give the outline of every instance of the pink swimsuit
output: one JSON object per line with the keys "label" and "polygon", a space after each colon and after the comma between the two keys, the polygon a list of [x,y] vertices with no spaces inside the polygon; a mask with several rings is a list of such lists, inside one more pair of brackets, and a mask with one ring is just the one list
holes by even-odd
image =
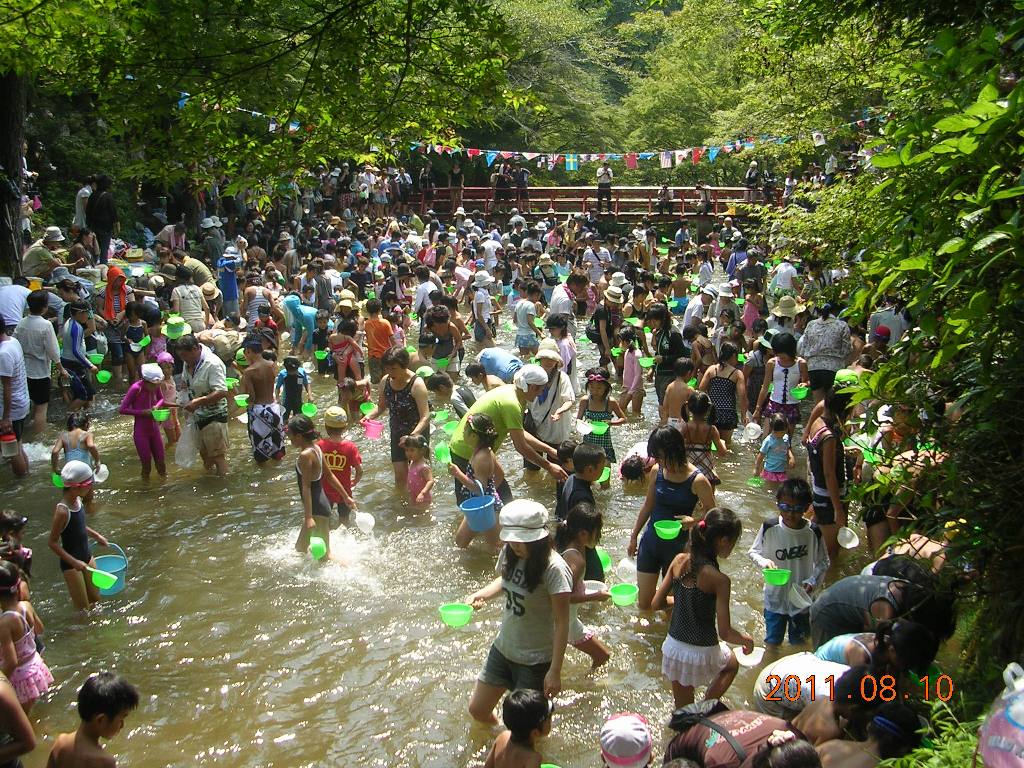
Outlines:
{"label": "pink swimsuit", "polygon": [[432,502],[432,494],[428,492],[425,499],[421,502],[416,501],[420,493],[427,484],[427,473],[428,467],[425,461],[417,461],[409,466],[407,478],[407,488],[413,503],[421,503],[425,505]]}

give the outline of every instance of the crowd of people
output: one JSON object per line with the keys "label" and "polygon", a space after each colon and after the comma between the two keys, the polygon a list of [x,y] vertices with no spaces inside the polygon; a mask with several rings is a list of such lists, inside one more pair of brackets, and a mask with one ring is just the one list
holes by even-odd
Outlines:
{"label": "crowd of people", "polygon": [[[49,430],[49,401],[63,400],[64,425],[54,443],[50,464],[62,487],[49,538],[75,608],[87,609],[98,601],[88,540],[107,542],[88,522],[103,453],[90,432],[89,409],[99,388],[120,396],[119,413],[132,419],[142,481],[167,477],[171,446],[176,465],[227,475],[230,418],[246,422],[253,462],[279,462],[293,452],[302,513],[295,546],[330,561],[331,518],[355,525],[363,460],[350,429],[385,435],[397,491],[415,509],[489,496],[495,513],[488,527],[461,522],[453,543],[494,548],[499,576],[466,599],[476,609],[501,598],[503,621],[467,702],[474,720],[507,725],[486,759],[489,767],[540,765],[540,738],[550,731],[568,645],[583,651],[599,668],[614,652],[581,621],[582,604],[610,599],[599,543],[605,513],[593,487],[619,481],[639,499],[625,563],[641,610],[669,612],[662,667],[676,705],[665,765],[732,767],[872,766],[920,743],[920,717],[902,697],[868,696],[865,678],[912,693],[954,627],[953,601],[936,586],[945,543],[913,529],[914,479],[924,460],[941,461],[939,449],[919,446],[920,415],[876,401],[853,404],[852,388],[885,357],[913,322],[896,297],[861,326],[849,324],[838,301],[846,271],[798,258],[771,232],[743,232],[732,218],[681,222],[663,233],[646,221],[624,231],[597,215],[510,215],[507,222],[458,206],[449,214],[418,215],[377,196],[372,183],[358,213],[340,216],[322,198],[300,219],[265,222],[251,211],[226,235],[220,206],[208,209],[194,232],[185,222],[164,225],[147,249],[126,249],[75,224],[72,248],[60,227],[50,225],[24,255],[25,275],[0,288],[0,441],[15,476],[31,471],[22,443]],[[756,656],[755,639],[731,622],[731,579],[720,567],[741,538],[741,519],[717,499],[716,456],[747,451],[754,485],[772,488],[777,509],[759,529],[747,554],[756,565],[787,580],[764,585],[765,643],[771,655],[753,695],[757,711],[729,709],[723,701],[741,664]],[[10,513],[0,571],[0,641],[12,646],[3,670],[26,713],[53,681],[40,654],[42,625],[27,596],[31,557],[19,543],[25,520]],[[99,675],[84,686],[78,698],[85,739],[58,739],[51,762],[74,766],[72,754],[114,734],[138,698],[124,681]],[[618,714],[595,728],[605,766],[632,768],[653,764],[659,712]],[[857,508],[874,561],[860,574],[834,579],[852,525],[850,488],[896,472],[906,493],[883,489]],[[550,499],[513,498],[506,443],[522,457],[522,470],[550,475]],[[614,427],[640,418],[648,396],[659,404],[648,440],[619,445]],[[319,418],[309,406],[316,376],[334,380],[338,399]],[[31,727],[14,737],[11,757],[31,749]],[[452,414],[452,430],[430,429],[439,410]],[[338,170],[337,195],[352,175],[346,164]],[[441,502],[442,475],[450,475],[452,496]],[[868,412],[882,428],[863,432]],[[794,453],[798,439],[806,450],[806,467]]]}

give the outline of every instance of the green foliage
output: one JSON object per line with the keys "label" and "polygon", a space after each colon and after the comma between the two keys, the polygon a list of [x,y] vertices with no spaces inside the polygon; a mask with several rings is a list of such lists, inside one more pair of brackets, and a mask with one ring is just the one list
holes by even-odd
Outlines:
{"label": "green foliage", "polygon": [[959,718],[956,709],[943,702],[937,701],[932,704],[929,716],[930,730],[924,737],[922,746],[902,758],[888,760],[878,764],[884,768],[963,768],[974,764],[974,758],[978,742],[978,729],[981,723],[981,719],[964,721]]}

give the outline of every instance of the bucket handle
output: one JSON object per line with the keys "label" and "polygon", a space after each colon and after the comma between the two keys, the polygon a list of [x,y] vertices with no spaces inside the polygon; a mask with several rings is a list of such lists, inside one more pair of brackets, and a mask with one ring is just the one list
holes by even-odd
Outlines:
{"label": "bucket handle", "polygon": [[125,563],[125,575],[127,575],[128,569],[128,564],[129,560],[125,551],[117,544],[112,542],[108,542],[108,547],[113,549],[124,559]]}
{"label": "bucket handle", "polygon": [[484,496],[485,494],[482,484],[479,480],[475,480],[476,483],[479,489],[479,496]]}

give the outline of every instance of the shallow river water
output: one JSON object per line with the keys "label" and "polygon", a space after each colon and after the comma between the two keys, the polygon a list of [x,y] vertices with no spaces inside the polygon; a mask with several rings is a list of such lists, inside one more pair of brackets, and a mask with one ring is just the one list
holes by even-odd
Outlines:
{"label": "shallow river water", "polygon": [[[46,538],[57,493],[49,482],[48,445],[31,445],[32,477],[16,483],[4,467],[0,502],[30,517],[26,545],[34,549],[33,603],[46,624],[46,657],[56,683],[31,714],[41,745],[25,761],[27,768],[42,767],[56,733],[76,727],[75,692],[90,672],[113,668],[140,688],[142,704],[110,747],[123,766],[469,766],[481,764],[494,732],[469,721],[465,706],[500,619],[499,601],[492,601],[464,628],[448,629],[438,618],[437,605],[462,598],[492,578],[495,555],[477,546],[462,552],[452,543],[459,516],[443,466],[430,511],[412,513],[397,499],[385,441],[368,442],[358,428],[350,432],[363,454],[365,475],[354,493],[361,508],[377,516],[373,534],[335,530],[331,544],[352,561],[350,566],[318,566],[292,548],[301,518],[293,467],[294,451],[282,464],[261,469],[251,461],[244,425],[231,421],[231,474],[226,481],[171,467],[168,482],[145,487],[139,479],[130,419],[117,416],[114,396],[105,393],[96,401],[93,433],[112,475],[98,493],[98,511],[89,524],[126,549],[130,559],[127,589],[88,616],[75,615]],[[598,765],[597,733],[606,715],[625,710],[640,712],[660,729],[672,708],[669,687],[660,672],[660,647],[667,629],[666,617],[608,603],[581,607],[580,616],[611,647],[611,662],[593,674],[588,657],[569,647],[552,735],[540,744],[545,758],[565,768]],[[753,465],[754,446],[735,444],[733,453],[718,459],[718,504],[732,507],[745,523],[742,540],[722,567],[733,579],[733,621],[763,645],[762,576],[745,554],[760,520],[775,508],[771,494],[745,486]],[[622,557],[642,495],[625,495],[616,476],[610,489],[596,492],[605,516],[604,541],[615,563]],[[554,492],[547,474],[528,483],[509,444],[500,455],[515,495],[551,502]],[[620,460],[634,441],[645,439],[656,419],[657,403],[649,385],[643,418],[612,429]],[[726,699],[737,707],[747,702],[758,670],[742,669]],[[321,410],[332,402],[333,385],[325,378],[314,385]],[[847,553],[837,569],[845,575],[858,565]],[[592,363],[593,346],[582,351],[583,368]]]}

